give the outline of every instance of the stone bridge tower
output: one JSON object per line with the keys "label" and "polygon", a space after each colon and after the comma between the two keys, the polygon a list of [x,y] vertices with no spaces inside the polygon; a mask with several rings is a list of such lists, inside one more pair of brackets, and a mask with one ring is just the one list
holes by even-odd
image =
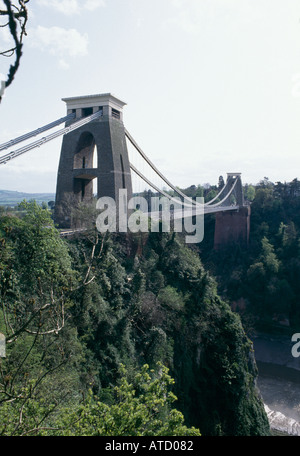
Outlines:
{"label": "stone bridge tower", "polygon": [[127,104],[109,93],[68,98],[63,99],[67,106],[67,114],[75,113],[76,117],[65,126],[69,125],[100,110],[100,117],[66,134],[63,139],[57,178],[55,210],[55,223],[62,228],[72,228],[72,209],[80,202],[90,204],[94,197],[108,196],[114,198],[118,208],[119,189],[127,189],[128,200],[132,195],[131,172],[129,162],[123,119],[123,107]]}
{"label": "stone bridge tower", "polygon": [[[239,206],[237,210],[217,212],[216,215],[214,239],[214,248],[218,250],[225,246],[229,246],[233,244],[238,244],[242,246],[247,247],[249,243],[250,227],[250,214],[251,216],[250,206],[244,206],[244,199],[241,177],[241,173],[227,173],[227,180],[228,190],[231,188],[236,180],[236,184],[232,193],[222,204],[222,206],[228,206],[232,204]],[[234,202],[230,199],[234,197]]]}

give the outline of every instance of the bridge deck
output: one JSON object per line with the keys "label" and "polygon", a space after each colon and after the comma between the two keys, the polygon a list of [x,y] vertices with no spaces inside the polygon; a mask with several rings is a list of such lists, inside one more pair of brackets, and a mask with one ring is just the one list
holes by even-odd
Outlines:
{"label": "bridge deck", "polygon": [[[233,206],[221,206],[213,207],[205,206],[203,207],[190,209],[184,208],[184,210],[179,209],[179,210],[172,211],[171,216],[173,219],[185,218],[197,215],[206,215],[206,214],[219,212],[226,211],[237,211],[239,210],[239,206],[235,205]],[[159,220],[162,216],[162,212],[160,211],[157,211],[153,212],[145,213],[146,216],[150,217],[154,220]]]}

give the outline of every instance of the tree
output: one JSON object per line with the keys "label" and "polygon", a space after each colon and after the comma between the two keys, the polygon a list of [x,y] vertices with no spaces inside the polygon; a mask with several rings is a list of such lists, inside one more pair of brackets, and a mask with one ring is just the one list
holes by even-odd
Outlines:
{"label": "tree", "polygon": [[289,184],[290,190],[290,195],[292,198],[296,197],[300,195],[300,183],[298,179],[296,178]]}
{"label": "tree", "polygon": [[[9,435],[22,435],[31,428],[40,425],[46,418],[52,409],[56,409],[61,402],[66,401],[66,396],[76,391],[75,384],[80,381],[78,373],[71,372],[70,360],[79,362],[82,350],[76,339],[76,331],[68,326],[69,309],[72,304],[71,293],[77,282],[65,242],[60,237],[54,226],[49,212],[33,202],[21,204],[26,213],[22,220],[15,217],[3,216],[0,223],[0,330],[5,333],[7,344],[7,357],[1,361],[0,378],[0,434]],[[34,413],[38,407],[40,413]]]}
{"label": "tree", "polygon": [[26,27],[28,19],[27,3],[31,0],[18,0],[18,5],[9,0],[3,0],[6,9],[0,11],[0,17],[5,18],[5,23],[0,25],[3,27],[8,27],[14,43],[10,49],[0,50],[0,55],[4,57],[10,57],[14,55],[15,59],[14,63],[10,66],[6,81],[0,81],[2,83],[0,87],[0,102],[5,88],[7,88],[12,82],[19,67],[22,54],[22,49],[23,45],[22,43],[24,35],[26,35]]}
{"label": "tree", "polygon": [[120,366],[121,379],[111,393],[110,404],[97,399],[91,393],[84,403],[72,411],[66,409],[65,413],[55,426],[57,431],[53,431],[54,435],[81,436],[201,436],[199,430],[193,427],[189,428],[184,425],[184,419],[183,414],[171,406],[177,399],[170,389],[175,382],[168,373],[168,369],[159,362],[155,369],[149,370],[149,366],[145,364],[140,371],[136,372],[131,382],[129,378],[128,373],[124,365]]}
{"label": "tree", "polygon": [[[206,194],[205,199],[205,201],[208,202],[213,199],[217,195],[217,191],[213,188]],[[218,202],[219,200],[220,199],[215,200]]]}
{"label": "tree", "polygon": [[261,240],[262,246],[262,251],[261,255],[260,260],[264,265],[266,270],[270,274],[277,274],[279,270],[280,263],[275,253],[273,245],[272,245],[266,237],[263,237],[262,242]]}
{"label": "tree", "polygon": [[255,187],[251,184],[247,186],[246,197],[248,201],[252,202],[254,200],[255,196]]}
{"label": "tree", "polygon": [[16,316],[13,323],[10,315],[10,322],[7,326],[8,340],[13,340],[21,331],[44,334],[51,332],[59,332],[64,325],[65,319],[65,306],[68,301],[66,290],[72,290],[76,282],[75,272],[72,270],[71,261],[65,242],[60,238],[59,233],[55,228],[49,211],[42,208],[35,202],[23,202],[20,206],[27,212],[22,220],[15,219],[15,225],[11,227],[8,239],[11,243],[14,254],[14,272],[18,287],[15,292],[14,300],[8,313],[13,312]]}
{"label": "tree", "polygon": [[218,187],[219,192],[224,186],[225,184],[223,176],[221,176],[223,175],[219,176]]}
{"label": "tree", "polygon": [[274,186],[274,184],[270,181],[268,177],[265,176],[264,179],[259,182],[258,186],[264,188],[269,188]]}

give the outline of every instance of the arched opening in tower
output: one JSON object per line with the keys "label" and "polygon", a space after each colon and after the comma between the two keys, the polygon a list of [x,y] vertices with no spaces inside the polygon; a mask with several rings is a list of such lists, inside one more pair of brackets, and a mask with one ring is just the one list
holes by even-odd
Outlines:
{"label": "arched opening in tower", "polygon": [[74,156],[73,169],[86,169],[97,168],[97,148],[94,137],[91,133],[87,132],[83,132],[80,137],[78,143]]}
{"label": "arched opening in tower", "polygon": [[93,196],[97,191],[96,184],[97,179],[93,170],[97,167],[97,148],[94,137],[90,132],[83,132],[80,136],[75,150],[73,162],[73,170],[83,170],[81,171],[77,171],[74,180],[74,193],[76,196],[78,201],[88,203],[92,202]]}

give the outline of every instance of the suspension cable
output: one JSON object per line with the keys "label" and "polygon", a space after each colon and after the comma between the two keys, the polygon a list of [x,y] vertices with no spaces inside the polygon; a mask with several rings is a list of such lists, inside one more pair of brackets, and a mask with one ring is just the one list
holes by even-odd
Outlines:
{"label": "suspension cable", "polygon": [[200,204],[190,198],[182,192],[169,181],[157,168],[150,160],[138,145],[126,129],[125,130],[125,135],[140,154],[144,159],[156,173],[157,174],[163,179],[165,183],[177,193],[185,199],[189,201],[194,205]]}
{"label": "suspension cable", "polygon": [[102,111],[100,110],[95,113],[80,120],[56,132],[42,138],[21,148],[11,152],[5,155],[0,158],[0,164],[6,164],[10,160],[15,158],[18,156],[23,154],[52,140],[62,135],[64,135],[92,121],[97,119],[98,117],[102,116]]}
{"label": "suspension cable", "polygon": [[226,184],[225,184],[215,197],[213,198],[209,201],[203,204],[206,206],[212,205],[210,204],[217,199],[223,192],[227,186],[229,181],[227,180]]}
{"label": "suspension cable", "polygon": [[[165,196],[166,197],[171,201],[173,201],[177,204],[179,204],[179,201],[162,190],[154,184],[148,179],[135,167],[130,162],[130,168],[149,185],[158,192]],[[181,204],[187,207],[190,207],[195,208],[195,206],[193,205],[191,205],[181,201]]]}
{"label": "suspension cable", "polygon": [[[194,200],[190,198],[182,192],[169,181],[157,168],[150,160],[138,145],[133,138],[125,128],[125,135],[140,154],[144,159],[150,166],[163,180],[163,181],[177,193],[186,200],[191,202],[194,206],[200,204]],[[228,184],[228,180],[221,190],[213,199],[206,203],[204,203],[204,206],[208,206],[215,207],[220,204],[229,196],[233,189],[233,187],[231,190],[222,201],[213,205],[211,203],[217,199],[223,192]]]}
{"label": "suspension cable", "polygon": [[[154,184],[141,173],[134,165],[130,164],[130,168],[150,186],[154,189],[159,193],[160,193],[166,197],[171,201],[173,201],[177,204],[179,204],[179,201],[169,195]],[[204,210],[204,214],[206,210],[208,212],[206,213],[211,213],[216,212],[218,207],[221,211],[224,210],[233,210],[237,207],[223,207],[225,208],[220,207],[220,204],[228,198],[233,190],[237,182],[237,180],[235,180],[228,194],[220,202],[210,206],[201,205]],[[181,201],[181,203],[184,207],[188,207],[194,209],[196,208],[195,205],[190,205],[185,203]]]}
{"label": "suspension cable", "polygon": [[216,207],[221,206],[221,205],[230,195],[234,189],[237,183],[237,180],[239,179],[236,178],[230,190],[222,200],[217,203],[207,206],[210,207]]}
{"label": "suspension cable", "polygon": [[53,128],[64,122],[71,120],[75,117],[75,113],[71,113],[71,114],[56,120],[46,125],[14,139],[0,145],[0,151],[6,149],[32,137],[36,136],[41,133],[48,130]]}
{"label": "suspension cable", "polygon": [[[4,155],[5,156],[0,157],[0,164],[5,164],[10,160],[50,141],[62,135],[64,135],[102,116],[102,112],[100,109],[99,111],[76,122],[66,127],[16,150]],[[237,182],[237,178],[234,182],[229,192],[222,200],[214,204],[210,204],[222,194],[228,184],[228,181],[216,196],[208,202],[202,205],[190,198],[173,185],[157,168],[149,159],[140,148],[126,129],[125,130],[125,134],[126,136],[135,148],[155,172],[166,184],[187,201],[191,201],[192,205],[183,202],[183,205],[187,207],[195,207],[195,205],[215,207],[220,206],[231,194]],[[37,135],[54,127],[75,117],[75,112],[68,115],[26,134],[14,139],[0,145],[0,151],[8,148],[18,143]],[[130,163],[130,168],[155,190],[162,194],[170,200],[176,202],[178,205],[178,201],[162,190],[150,181],[131,164]]]}

